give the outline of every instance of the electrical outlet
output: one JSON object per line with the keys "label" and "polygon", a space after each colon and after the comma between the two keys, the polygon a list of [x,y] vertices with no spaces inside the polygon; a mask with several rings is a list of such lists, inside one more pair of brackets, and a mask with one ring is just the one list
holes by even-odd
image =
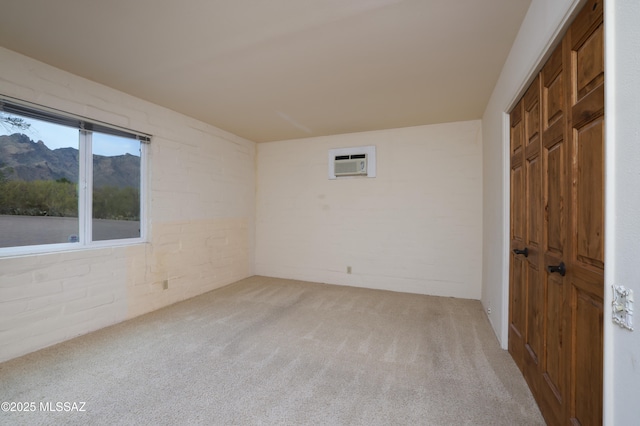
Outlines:
{"label": "electrical outlet", "polygon": [[491,307],[487,308],[487,314],[490,315],[491,313]]}
{"label": "electrical outlet", "polygon": [[165,279],[162,284],[162,288],[163,290],[167,290],[169,286],[169,284],[168,279]]}
{"label": "electrical outlet", "polygon": [[351,274],[352,272],[352,268],[351,266],[347,266],[347,274]]}

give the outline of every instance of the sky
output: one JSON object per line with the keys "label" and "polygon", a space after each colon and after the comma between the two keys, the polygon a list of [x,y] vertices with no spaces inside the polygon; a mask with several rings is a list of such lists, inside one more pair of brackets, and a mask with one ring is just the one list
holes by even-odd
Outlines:
{"label": "sky", "polygon": [[[26,130],[12,129],[7,129],[0,124],[0,135],[9,135],[15,133],[23,133],[36,142],[40,140],[51,150],[67,147],[78,149],[79,141],[79,134],[78,129],[37,120],[24,118],[25,121],[31,124],[30,128]],[[136,140],[98,133],[94,133],[92,138],[93,144],[93,153],[98,155],[111,156],[121,155],[128,153],[133,155],[140,156],[140,142]]]}

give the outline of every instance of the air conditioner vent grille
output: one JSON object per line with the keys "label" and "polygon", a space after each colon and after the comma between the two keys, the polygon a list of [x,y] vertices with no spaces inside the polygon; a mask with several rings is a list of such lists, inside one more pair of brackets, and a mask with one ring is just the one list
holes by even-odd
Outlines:
{"label": "air conditioner vent grille", "polygon": [[350,176],[367,175],[367,154],[354,154],[352,155],[343,155],[335,156],[334,168],[335,176]]}

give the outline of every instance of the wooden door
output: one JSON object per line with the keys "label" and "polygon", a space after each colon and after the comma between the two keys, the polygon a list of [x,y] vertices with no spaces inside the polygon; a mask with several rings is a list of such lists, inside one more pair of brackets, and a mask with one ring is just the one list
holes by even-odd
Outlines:
{"label": "wooden door", "polygon": [[522,109],[523,101],[520,101],[510,115],[511,126],[510,149],[511,158],[510,179],[511,194],[510,211],[510,236],[511,242],[510,269],[510,290],[508,344],[510,353],[522,372],[524,364],[523,354],[524,350],[524,341],[526,333],[526,319],[527,315],[526,304],[527,283],[526,258],[529,255],[525,245],[526,213],[525,205],[526,199],[524,187],[524,126]]}
{"label": "wooden door", "polygon": [[567,289],[570,309],[567,360],[570,370],[567,399],[568,416],[574,424],[589,425],[602,423],[603,326],[604,268],[604,73],[604,33],[602,1],[592,0],[587,3],[570,28],[566,37],[568,45],[567,62],[573,74],[568,92],[570,129],[571,189],[568,249],[566,256],[568,285]]}
{"label": "wooden door", "polygon": [[561,424],[565,409],[563,396],[566,386],[565,345],[563,345],[563,335],[567,318],[565,290],[565,276],[560,273],[550,272],[548,267],[563,264],[567,234],[565,201],[567,197],[566,112],[566,68],[563,61],[563,44],[561,43],[555,50],[540,73],[541,168],[542,181],[539,190],[534,196],[542,201],[536,207],[541,217],[540,268],[536,283],[536,299],[529,303],[537,306],[537,322],[531,332],[536,338],[532,339],[536,344],[530,345],[529,356],[526,360],[525,375],[528,379],[541,409],[550,424]]}
{"label": "wooden door", "polygon": [[512,297],[510,308],[509,347],[520,369],[524,369],[527,355],[524,351],[535,352],[539,344],[539,335],[530,331],[535,329],[540,319],[538,302],[540,295],[539,287],[534,284],[538,281],[540,270],[539,248],[540,244],[540,197],[531,194],[540,194],[541,171],[540,158],[540,120],[539,79],[536,79],[516,108],[511,113],[511,242],[512,250],[510,258],[511,271],[510,284],[510,293]]}
{"label": "wooden door", "polygon": [[604,174],[603,164],[604,136],[604,72],[602,2],[593,0],[584,7],[521,100],[511,113],[511,233],[509,339],[509,350],[528,383],[548,424],[602,424],[602,339],[604,271]]}

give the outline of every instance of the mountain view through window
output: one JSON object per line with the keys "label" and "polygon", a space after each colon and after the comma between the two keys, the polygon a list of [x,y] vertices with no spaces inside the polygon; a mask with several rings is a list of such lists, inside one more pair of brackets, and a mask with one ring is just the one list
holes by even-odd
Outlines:
{"label": "mountain view through window", "polygon": [[[0,247],[13,247],[67,243],[84,243],[95,241],[140,238],[140,231],[141,145],[137,139],[80,130],[76,128],[0,112],[0,230]],[[89,162],[85,158],[91,159],[91,167],[84,167]]]}

